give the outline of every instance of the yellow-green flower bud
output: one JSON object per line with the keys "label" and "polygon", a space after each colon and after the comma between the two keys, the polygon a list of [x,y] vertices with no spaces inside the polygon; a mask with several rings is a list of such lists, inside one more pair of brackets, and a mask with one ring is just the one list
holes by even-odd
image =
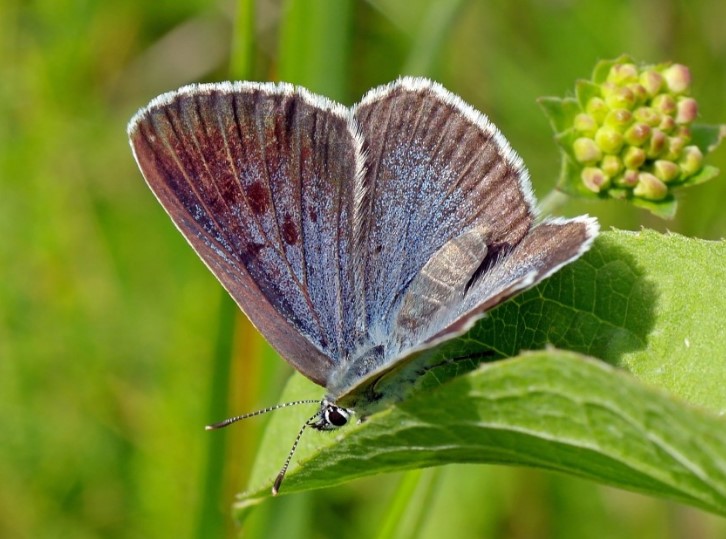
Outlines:
{"label": "yellow-green flower bud", "polygon": [[653,165],[653,172],[656,177],[666,183],[670,182],[678,178],[681,171],[678,165],[672,161],[664,160],[656,160]]}
{"label": "yellow-green flower bud", "polygon": [[612,127],[616,129],[621,130],[629,124],[632,120],[633,115],[629,110],[620,108],[611,110],[606,116],[603,124]]}
{"label": "yellow-green flower bud", "polygon": [[663,151],[666,145],[667,137],[663,132],[658,129],[653,129],[651,132],[651,136],[649,141],[647,145],[646,152],[647,157],[652,158],[659,157]]}
{"label": "yellow-green flower bud", "polygon": [[577,161],[586,164],[593,164],[599,161],[602,157],[602,152],[593,139],[582,137],[575,140],[573,144],[573,152]]}
{"label": "yellow-green flower bud", "polygon": [[689,140],[681,137],[668,137],[666,144],[666,149],[663,154],[663,158],[670,161],[677,161],[681,156],[684,148]]}
{"label": "yellow-green flower bud", "polygon": [[707,180],[716,173],[715,167],[705,167],[703,154],[715,147],[719,132],[718,126],[692,127],[698,116],[698,104],[690,95],[691,78],[688,68],[679,64],[646,65],[635,63],[626,55],[613,60],[604,60],[597,65],[590,80],[577,81],[576,98],[547,98],[542,100],[542,106],[557,134],[556,140],[563,150],[563,166],[557,188],[570,195],[623,200],[647,209],[662,217],[672,217],[676,206],[675,191]]}
{"label": "yellow-green flower bud", "polygon": [[586,112],[589,113],[598,124],[602,122],[606,115],[609,110],[609,108],[603,99],[598,97],[593,97],[586,103]]}
{"label": "yellow-green flower bud", "polygon": [[671,134],[676,127],[675,119],[671,116],[663,115],[660,123],[658,127],[660,130],[667,134]]}
{"label": "yellow-green flower bud", "polygon": [[625,63],[623,64],[617,64],[613,65],[608,74],[607,81],[620,85],[624,85],[638,80],[638,70],[637,66],[631,63]]}
{"label": "yellow-green flower bud", "polygon": [[636,102],[636,96],[628,87],[617,87],[607,90],[603,89],[605,101],[609,108],[614,109],[619,108],[632,109]]}
{"label": "yellow-green flower bud", "polygon": [[585,113],[580,113],[575,116],[574,121],[574,126],[576,130],[580,133],[584,135],[590,136],[594,136],[595,133],[598,127],[598,125],[594,118],[590,115]]}
{"label": "yellow-green flower bud", "polygon": [[604,173],[607,177],[611,178],[615,176],[620,173],[623,168],[623,163],[619,157],[614,155],[605,155],[602,159],[600,164],[600,168]]}
{"label": "yellow-green flower bud", "polygon": [[664,82],[663,75],[652,69],[647,69],[641,73],[639,79],[640,83],[651,97],[658,94],[663,86]]}
{"label": "yellow-green flower bud", "polygon": [[602,127],[595,133],[595,141],[602,151],[608,153],[615,153],[619,152],[623,145],[624,141],[623,135],[615,129],[608,127]]}
{"label": "yellow-green flower bud", "polygon": [[691,76],[690,71],[686,66],[679,64],[674,64],[664,70],[662,74],[670,91],[676,93],[684,93],[689,90],[691,82]]}
{"label": "yellow-green flower bud", "polygon": [[646,159],[646,155],[645,151],[641,148],[633,146],[628,146],[625,150],[623,154],[623,162],[625,166],[629,169],[637,169],[641,167],[644,163]]}
{"label": "yellow-green flower bud", "polygon": [[650,200],[660,200],[666,197],[668,190],[667,186],[653,174],[645,172],[641,172],[638,176],[638,182],[633,191],[633,195]]}
{"label": "yellow-green flower bud", "polygon": [[618,186],[623,187],[628,187],[633,188],[638,182],[639,174],[637,170],[627,169],[625,171],[614,179],[614,183]]}
{"label": "yellow-green flower bud", "polygon": [[698,106],[696,100],[689,97],[678,99],[675,121],[680,124],[687,124],[692,122],[696,119],[698,112]]}
{"label": "yellow-green flower bud", "polygon": [[703,155],[701,151],[697,146],[692,145],[684,148],[682,157],[679,163],[681,171],[684,177],[688,177],[693,175],[700,171],[703,165]]}
{"label": "yellow-green flower bud", "polygon": [[635,97],[636,105],[640,105],[649,99],[649,95],[645,88],[641,84],[637,83],[632,83],[627,86],[631,91]]}
{"label": "yellow-green flower bud", "polygon": [[636,123],[626,130],[624,137],[627,143],[633,146],[641,146],[649,139],[651,132],[651,128],[647,124],[641,123]]}
{"label": "yellow-green flower bud", "polygon": [[663,114],[672,115],[676,113],[677,109],[677,105],[676,101],[672,95],[666,94],[660,94],[652,99],[652,107]]}
{"label": "yellow-green flower bud", "polygon": [[585,167],[581,174],[581,178],[586,188],[598,194],[602,190],[610,186],[610,179],[598,168],[592,167]]}
{"label": "yellow-green flower bud", "polygon": [[690,141],[692,136],[692,131],[690,127],[686,125],[679,125],[675,131],[674,136],[681,138],[687,141]]}
{"label": "yellow-green flower bud", "polygon": [[637,122],[643,123],[652,127],[656,127],[660,124],[661,118],[661,114],[653,108],[649,107],[638,107],[634,112],[634,117]]}

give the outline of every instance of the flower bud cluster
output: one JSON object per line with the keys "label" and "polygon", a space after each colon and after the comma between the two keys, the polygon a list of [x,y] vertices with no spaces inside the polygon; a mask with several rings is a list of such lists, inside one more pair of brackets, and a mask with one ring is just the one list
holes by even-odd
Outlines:
{"label": "flower bud cluster", "polygon": [[590,94],[581,112],[574,117],[575,136],[571,149],[576,161],[581,167],[580,178],[585,187],[592,192],[623,198],[629,195],[654,201],[665,199],[671,187],[679,184],[700,171],[703,165],[702,151],[691,143],[691,125],[699,112],[696,100],[689,96],[691,79],[689,69],[681,64],[641,67],[627,61],[613,64],[604,82],[590,87]]}

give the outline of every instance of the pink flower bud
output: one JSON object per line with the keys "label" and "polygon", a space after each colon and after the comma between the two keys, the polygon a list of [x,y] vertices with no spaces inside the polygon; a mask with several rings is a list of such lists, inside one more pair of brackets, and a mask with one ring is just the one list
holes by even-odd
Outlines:
{"label": "pink flower bud", "polygon": [[623,154],[623,162],[625,166],[629,169],[637,169],[641,167],[644,163],[646,159],[646,155],[645,151],[641,148],[633,146],[628,146]]}
{"label": "pink flower bud", "polygon": [[605,117],[604,124],[617,129],[621,129],[626,126],[632,121],[633,115],[629,110],[620,108],[611,110]]}
{"label": "pink flower bud", "polygon": [[651,128],[647,124],[641,123],[636,123],[626,130],[624,137],[627,143],[633,146],[640,146],[647,141],[651,133]]}
{"label": "pink flower bud", "polygon": [[577,161],[586,164],[594,164],[602,158],[602,154],[601,150],[593,139],[582,137],[575,140],[573,144],[573,152]]}
{"label": "pink flower bud", "polygon": [[684,148],[689,140],[679,137],[668,137],[666,144],[666,148],[663,154],[663,158],[670,161],[677,161],[681,156]]}
{"label": "pink flower bud", "polygon": [[620,158],[614,155],[605,155],[601,161],[600,168],[604,173],[607,177],[611,178],[615,176],[620,173],[623,168],[623,163]]}
{"label": "pink flower bud", "polygon": [[680,173],[680,169],[678,165],[672,161],[662,160],[656,160],[653,165],[653,174],[662,181],[667,183],[677,179]]}
{"label": "pink flower bud", "polygon": [[655,127],[659,125],[661,120],[661,114],[653,108],[649,107],[638,107],[634,112],[634,117],[636,121],[643,123],[652,127]]}
{"label": "pink flower bud", "polygon": [[633,194],[639,197],[650,200],[661,200],[667,195],[668,189],[666,185],[653,174],[645,172],[641,172],[638,176],[638,182],[633,191]]}
{"label": "pink flower bud", "polygon": [[600,168],[586,167],[581,174],[581,178],[586,188],[593,192],[598,193],[609,186],[609,180]]}
{"label": "pink flower bud", "polygon": [[618,176],[615,180],[616,185],[623,187],[628,187],[633,188],[638,182],[639,174],[637,170],[627,169],[624,173]]}
{"label": "pink flower bud", "polygon": [[649,69],[642,72],[639,79],[640,83],[651,97],[657,95],[660,91],[664,83],[664,80],[661,74],[654,70]]}
{"label": "pink flower bud", "polygon": [[687,124],[692,122],[696,119],[698,112],[698,105],[695,99],[689,97],[678,99],[675,121],[680,124]]}
{"label": "pink flower bud", "polygon": [[681,64],[673,64],[662,72],[663,76],[670,91],[677,93],[684,93],[689,89],[691,82],[691,77],[690,70],[685,66]]}
{"label": "pink flower bud", "polygon": [[645,102],[649,97],[649,95],[645,88],[639,83],[632,83],[627,86],[636,98],[636,104],[641,104]]}
{"label": "pink flower bud", "polygon": [[585,135],[593,136],[597,129],[598,125],[594,118],[590,115],[585,113],[580,113],[575,116],[574,121],[574,126],[577,131]]}
{"label": "pink flower bud", "polygon": [[651,133],[651,137],[646,149],[646,153],[647,157],[652,158],[659,157],[665,147],[667,136],[663,132],[658,129],[653,129]]}
{"label": "pink flower bud", "polygon": [[676,125],[675,119],[671,116],[663,115],[660,123],[658,127],[660,130],[669,135],[675,129]]}
{"label": "pink flower bud", "polygon": [[605,101],[609,108],[614,109],[618,108],[631,109],[633,108],[636,102],[636,96],[628,87],[618,87],[608,92],[604,92],[605,96]]}
{"label": "pink flower bud", "polygon": [[625,63],[623,64],[619,64],[613,65],[607,77],[607,81],[620,85],[634,82],[638,80],[638,69],[633,63]]}
{"label": "pink flower bud", "polygon": [[679,163],[682,172],[685,178],[693,175],[700,171],[703,165],[703,155],[700,149],[694,145],[684,147],[682,158]]}
{"label": "pink flower bud", "polygon": [[675,99],[671,95],[667,94],[660,94],[653,99],[652,103],[652,107],[663,114],[672,115],[676,113],[677,108],[677,104]]}

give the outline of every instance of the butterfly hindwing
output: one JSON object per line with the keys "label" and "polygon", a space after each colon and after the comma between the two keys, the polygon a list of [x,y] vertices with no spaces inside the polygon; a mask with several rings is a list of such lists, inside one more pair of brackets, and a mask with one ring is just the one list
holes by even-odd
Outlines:
{"label": "butterfly hindwing", "polygon": [[453,307],[448,319],[435,334],[422,342],[424,346],[445,340],[459,334],[467,329],[484,313],[524,290],[534,286],[580,256],[589,249],[598,232],[599,227],[596,220],[587,216],[582,216],[571,219],[549,219],[535,226],[511,251],[504,254],[476,279],[462,299]]}

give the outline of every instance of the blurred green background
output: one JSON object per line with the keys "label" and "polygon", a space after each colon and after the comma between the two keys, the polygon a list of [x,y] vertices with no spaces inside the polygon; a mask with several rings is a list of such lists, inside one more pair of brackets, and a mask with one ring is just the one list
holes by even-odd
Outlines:
{"label": "blurred green background", "polygon": [[[157,94],[190,82],[242,78],[296,82],[350,105],[369,88],[408,73],[433,77],[492,118],[528,164],[539,198],[552,189],[560,160],[549,127],[534,101],[538,96],[566,94],[577,79],[587,77],[597,60],[628,53],[645,62],[678,61],[690,66],[703,121],[726,124],[726,4],[721,0],[659,0],[580,2],[572,0],[486,1],[303,0],[266,2],[224,1],[3,0],[0,11],[0,537],[200,537],[383,537],[622,538],[713,538],[726,536],[726,520],[697,510],[540,471],[480,466],[460,466],[367,479],[330,490],[274,499],[259,507],[241,529],[228,516],[234,493],[243,489],[265,419],[249,421],[226,431],[204,433],[203,424],[275,402],[289,369],[255,334],[172,225],[145,186],[129,151],[124,127],[133,112]],[[644,226],[710,239],[720,239],[726,230],[726,182],[719,179],[684,193],[676,220],[667,223],[620,203],[570,203],[562,212],[571,215],[589,211],[605,225],[634,230]],[[726,150],[720,149],[709,161],[726,171]]]}

